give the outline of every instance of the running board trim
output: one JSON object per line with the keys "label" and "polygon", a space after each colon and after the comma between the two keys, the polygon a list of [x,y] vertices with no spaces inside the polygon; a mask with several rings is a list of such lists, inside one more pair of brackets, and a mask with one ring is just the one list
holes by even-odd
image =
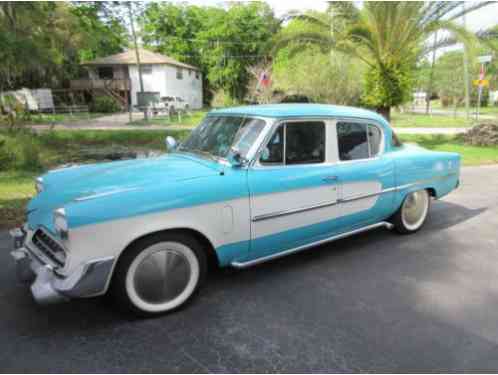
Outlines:
{"label": "running board trim", "polygon": [[294,248],[259,258],[249,261],[245,262],[241,262],[235,261],[231,262],[231,266],[239,269],[246,268],[275,259],[299,252],[307,249],[313,247],[330,242],[344,238],[374,229],[382,227],[389,229],[393,229],[393,224],[385,221],[377,223],[360,228],[324,239],[307,244]]}

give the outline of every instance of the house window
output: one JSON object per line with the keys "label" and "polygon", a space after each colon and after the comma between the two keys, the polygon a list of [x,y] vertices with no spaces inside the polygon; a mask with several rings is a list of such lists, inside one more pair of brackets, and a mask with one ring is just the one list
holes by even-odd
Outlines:
{"label": "house window", "polygon": [[200,75],[198,71],[196,71],[195,74],[195,78],[198,79],[199,79]]}
{"label": "house window", "polygon": [[105,80],[114,79],[114,72],[113,67],[99,67],[98,70],[98,75],[99,79]]}
{"label": "house window", "polygon": [[176,78],[179,79],[183,79],[183,69],[181,68],[177,68],[176,74]]}
{"label": "house window", "polygon": [[325,159],[325,125],[323,122],[309,121],[291,122],[281,125],[274,134],[267,146],[260,159],[262,164],[283,164],[287,165],[323,163]]}
{"label": "house window", "polygon": [[189,78],[191,76],[192,72],[189,68],[188,72]]}
{"label": "house window", "polygon": [[337,122],[337,130],[339,154],[339,158],[343,161],[365,159],[371,158],[379,154],[382,143],[382,132],[376,125],[368,125],[364,123],[344,122]]}
{"label": "house window", "polygon": [[153,74],[152,73],[152,65],[141,65],[140,70],[141,68],[141,73],[147,75]]}

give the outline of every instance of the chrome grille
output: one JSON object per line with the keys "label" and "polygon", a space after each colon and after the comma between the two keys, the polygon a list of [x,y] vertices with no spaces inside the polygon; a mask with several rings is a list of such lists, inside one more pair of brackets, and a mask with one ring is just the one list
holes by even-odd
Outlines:
{"label": "chrome grille", "polygon": [[66,257],[65,251],[62,246],[53,239],[46,233],[42,229],[38,229],[34,234],[31,241],[47,258],[55,264],[62,267],[65,263]]}

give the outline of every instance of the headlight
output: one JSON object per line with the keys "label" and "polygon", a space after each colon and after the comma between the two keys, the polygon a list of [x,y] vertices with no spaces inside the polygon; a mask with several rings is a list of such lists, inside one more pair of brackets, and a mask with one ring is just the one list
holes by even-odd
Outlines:
{"label": "headlight", "polygon": [[40,177],[38,177],[35,181],[35,188],[37,193],[39,193],[43,191],[43,179]]}
{"label": "headlight", "polygon": [[64,208],[60,208],[56,210],[55,210],[53,215],[54,225],[55,231],[59,234],[62,239],[67,239],[68,235],[68,226],[67,219],[66,217]]}

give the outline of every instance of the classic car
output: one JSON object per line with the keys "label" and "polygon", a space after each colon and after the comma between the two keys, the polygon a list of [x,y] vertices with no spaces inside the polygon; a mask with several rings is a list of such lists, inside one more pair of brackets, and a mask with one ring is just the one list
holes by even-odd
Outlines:
{"label": "classic car", "polygon": [[280,104],[238,107],[211,111],[185,141],[178,145],[172,137],[167,138],[168,153],[154,158],[75,166],[50,171],[36,180],[37,195],[27,205],[27,224],[12,231],[14,239],[13,257],[16,261],[20,280],[31,283],[31,290],[36,302],[45,303],[109,294],[123,307],[143,317],[173,311],[188,302],[204,281],[208,269],[227,266],[244,268],[376,228],[392,228],[402,234],[414,233],[422,227],[428,215],[431,198],[440,199],[459,185],[460,157],[454,153],[430,151],[410,144],[401,144],[385,118],[371,111],[349,107],[313,104]]}

